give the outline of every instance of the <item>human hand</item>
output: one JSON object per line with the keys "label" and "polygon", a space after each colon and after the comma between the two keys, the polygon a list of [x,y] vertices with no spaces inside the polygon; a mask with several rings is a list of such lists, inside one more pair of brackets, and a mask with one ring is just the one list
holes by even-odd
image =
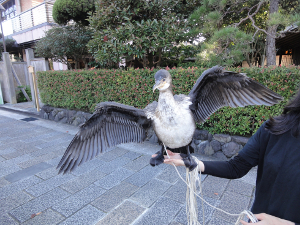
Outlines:
{"label": "human hand", "polygon": [[[295,225],[295,223],[276,217],[265,213],[261,213],[259,214],[255,214],[256,218],[260,221],[256,224],[261,225]],[[244,225],[249,225],[253,223],[248,223],[244,221],[242,221],[240,222]]]}
{"label": "human hand", "polygon": [[[167,151],[168,155],[164,155],[165,161],[164,159],[164,163],[168,164],[173,165],[174,162],[175,166],[184,166],[184,163],[180,154],[181,153],[173,153],[172,151],[168,150]],[[153,157],[158,156],[156,155],[158,154],[154,154],[154,155],[151,156]]]}
{"label": "human hand", "polygon": [[172,165],[174,164],[176,166],[185,166],[185,165],[180,154],[181,153],[173,153],[172,151],[168,150],[167,151],[168,155],[165,156],[165,158],[164,163]]}
{"label": "human hand", "polygon": [[[185,166],[185,165],[180,154],[181,153],[173,153],[172,151],[168,150],[167,151],[168,155],[164,155],[165,161],[164,159],[164,163],[168,164],[173,165],[173,162],[175,166]],[[199,165],[202,172],[204,172],[204,165],[202,161],[199,161]],[[151,156],[154,157],[158,154],[154,154],[154,155]],[[169,154],[169,158],[168,156]]]}

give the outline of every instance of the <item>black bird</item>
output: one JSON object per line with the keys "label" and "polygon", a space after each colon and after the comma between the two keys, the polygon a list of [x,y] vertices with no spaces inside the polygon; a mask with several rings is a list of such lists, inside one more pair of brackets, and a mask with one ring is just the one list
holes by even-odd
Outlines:
{"label": "black bird", "polygon": [[[145,141],[147,129],[152,125],[155,132],[159,140],[169,149],[173,151],[182,153],[186,167],[193,170],[197,165],[190,155],[191,150],[190,146],[197,123],[202,123],[214,112],[223,106],[238,107],[243,107],[249,105],[265,105],[270,106],[277,103],[284,98],[256,81],[251,79],[244,74],[224,70],[222,67],[216,66],[205,71],[198,79],[188,96],[182,94],[173,96],[172,91],[172,79],[170,73],[166,70],[159,70],[155,75],[155,84],[152,90],[159,89],[159,97],[158,102],[154,101],[143,109],[138,109],[134,107],[114,102],[104,102],[97,105],[96,109],[91,118],[84,123],[67,148],[61,160],[58,165],[59,173],[71,171],[81,164],[104,152],[109,148],[122,143],[137,142],[141,142]],[[150,164],[153,166],[163,163],[164,159],[164,147],[162,146],[161,150],[156,157],[150,159]]]}

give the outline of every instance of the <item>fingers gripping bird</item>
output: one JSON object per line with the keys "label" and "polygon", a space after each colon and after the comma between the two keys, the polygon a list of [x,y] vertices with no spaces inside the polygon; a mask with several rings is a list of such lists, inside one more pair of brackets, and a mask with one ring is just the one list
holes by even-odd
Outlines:
{"label": "fingers gripping bird", "polygon": [[[57,167],[60,173],[64,173],[74,170],[76,167],[115,146],[122,143],[137,142],[141,142],[145,141],[147,129],[152,126],[159,140],[169,149],[173,151],[182,153],[184,163],[191,172],[197,165],[190,155],[192,149],[190,146],[196,127],[196,123],[202,123],[214,112],[220,108],[225,106],[236,107],[243,107],[249,105],[265,105],[270,106],[277,103],[283,99],[281,96],[243,74],[224,70],[222,67],[216,66],[203,72],[194,85],[188,96],[182,94],[173,96],[172,91],[172,78],[170,74],[167,70],[159,70],[155,75],[155,79],[156,83],[153,87],[153,92],[158,88],[159,94],[158,102],[154,101],[143,109],[139,109],[134,107],[114,102],[104,102],[97,105],[96,109],[91,118],[84,123],[67,148]],[[164,147],[162,146],[156,157],[150,158],[150,163],[153,167],[164,162]]]}

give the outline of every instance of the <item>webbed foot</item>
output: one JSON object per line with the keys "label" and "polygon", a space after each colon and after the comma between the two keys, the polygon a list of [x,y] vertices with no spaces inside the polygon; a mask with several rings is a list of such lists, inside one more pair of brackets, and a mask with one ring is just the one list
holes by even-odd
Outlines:
{"label": "webbed foot", "polygon": [[181,156],[183,161],[185,165],[189,170],[190,171],[194,170],[197,166],[197,163],[193,158],[191,154],[186,154],[180,153],[180,157]]}
{"label": "webbed foot", "polygon": [[164,156],[162,151],[158,151],[156,154],[158,155],[156,156],[151,158],[150,161],[150,165],[154,167],[155,166],[162,164],[164,161]]}

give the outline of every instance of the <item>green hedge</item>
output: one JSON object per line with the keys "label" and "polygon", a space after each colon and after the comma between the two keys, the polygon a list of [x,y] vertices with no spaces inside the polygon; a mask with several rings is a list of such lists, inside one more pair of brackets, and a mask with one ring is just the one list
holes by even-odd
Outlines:
{"label": "green hedge", "polygon": [[[52,106],[85,111],[89,112],[93,112],[96,104],[105,101],[114,101],[142,108],[153,101],[158,99],[158,90],[153,94],[152,89],[154,82],[154,75],[157,70],[143,69],[131,69],[129,70],[89,70],[67,71],[50,71],[38,73],[38,81],[40,93],[43,102]],[[197,126],[201,129],[206,129],[213,133],[227,133],[237,135],[252,135],[258,128],[261,124],[271,116],[279,115],[287,101],[293,94],[297,88],[300,81],[300,67],[293,66],[289,67],[274,67],[265,68],[227,68],[228,70],[246,73],[250,77],[265,85],[286,98],[281,103],[271,107],[261,106],[250,106],[242,108],[236,108],[224,107],[216,112],[203,124]],[[182,93],[187,95],[197,79],[206,68],[199,68],[198,67],[185,69],[179,68],[174,68],[169,71],[172,74],[174,87],[173,88],[174,94]]]}

